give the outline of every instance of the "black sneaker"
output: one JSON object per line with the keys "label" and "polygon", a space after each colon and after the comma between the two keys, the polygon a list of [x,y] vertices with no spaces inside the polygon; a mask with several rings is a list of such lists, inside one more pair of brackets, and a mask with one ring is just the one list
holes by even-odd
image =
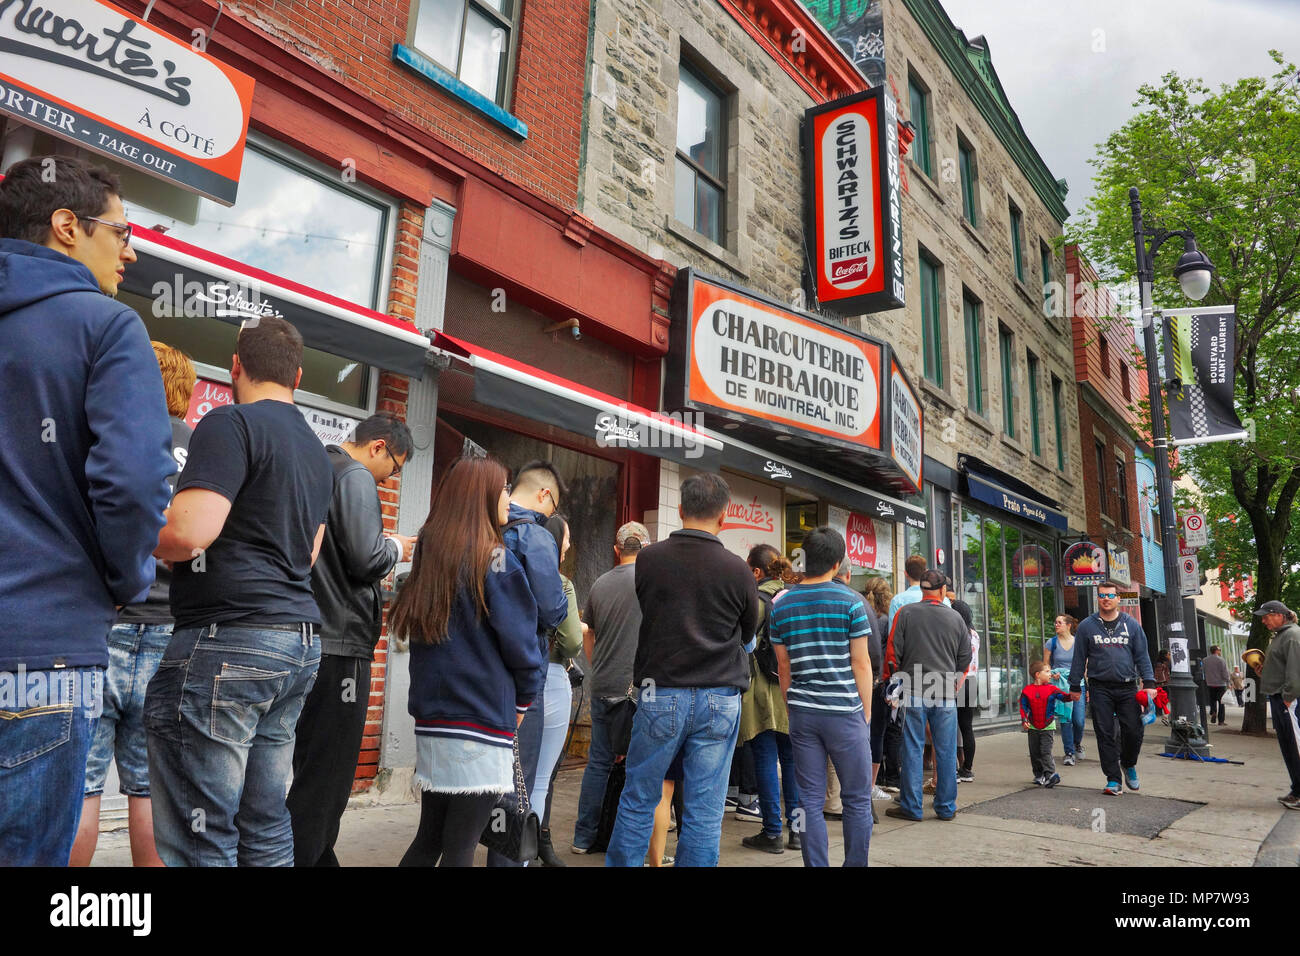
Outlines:
{"label": "black sneaker", "polygon": [[787,848],[791,850],[801,851],[802,845],[801,836],[797,833],[790,831],[787,843]]}
{"label": "black sneaker", "polygon": [[1294,794],[1290,794],[1286,796],[1278,798],[1278,802],[1286,808],[1292,810],[1300,810],[1300,797]]}
{"label": "black sneaker", "polygon": [[972,770],[959,769],[957,773],[957,780],[959,783],[966,782],[973,782],[975,778]]}
{"label": "black sneaker", "polygon": [[920,822],[922,818],[918,817],[914,817],[907,813],[899,806],[891,806],[885,810],[885,815],[890,818],[901,819],[913,822]]}
{"label": "black sneaker", "polygon": [[760,802],[756,799],[748,803],[739,803],[735,808],[734,812],[738,818],[760,821],[762,820],[762,812]]}
{"label": "black sneaker", "polygon": [[780,835],[771,836],[765,833],[760,833],[756,835],[744,838],[741,843],[746,847],[775,854],[782,854],[785,848]]}
{"label": "black sneaker", "polygon": [[1059,773],[1054,772],[1044,778],[1043,785],[1046,788],[1051,788],[1060,783],[1061,779]]}

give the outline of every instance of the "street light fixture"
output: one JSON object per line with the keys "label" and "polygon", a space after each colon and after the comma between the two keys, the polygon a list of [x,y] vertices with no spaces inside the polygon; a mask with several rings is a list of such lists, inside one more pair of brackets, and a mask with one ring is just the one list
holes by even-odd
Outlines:
{"label": "street light fixture", "polygon": [[[1152,297],[1155,255],[1165,241],[1176,236],[1184,239],[1184,252],[1174,270],[1184,294],[1195,302],[1203,299],[1210,289],[1213,267],[1206,255],[1198,250],[1191,230],[1148,230],[1144,227],[1139,190],[1134,186],[1129,192],[1134,230],[1149,397],[1151,405],[1151,434],[1156,474],[1156,485],[1163,545],[1162,549],[1165,581],[1164,612],[1161,617],[1170,645],[1176,640],[1185,641],[1189,652],[1192,641],[1186,630],[1176,543],[1178,539],[1163,404],[1163,389],[1159,378]],[[1171,700],[1171,735],[1165,745],[1173,752],[1189,751],[1204,756],[1208,748],[1204,727],[1200,726],[1196,685],[1189,670],[1171,670],[1168,688]]]}

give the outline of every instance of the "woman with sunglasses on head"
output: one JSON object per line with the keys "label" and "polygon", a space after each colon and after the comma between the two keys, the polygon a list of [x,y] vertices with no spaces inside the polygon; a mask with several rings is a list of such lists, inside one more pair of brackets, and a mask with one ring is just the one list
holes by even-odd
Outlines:
{"label": "woman with sunglasses on head", "polygon": [[[544,720],[537,771],[529,786],[530,802],[541,819],[538,845],[538,857],[546,867],[562,867],[566,865],[555,854],[551,840],[549,824],[552,786],[568,732],[572,702],[572,688],[566,663],[583,651],[583,635],[575,588],[572,580],[561,571],[560,577],[568,603],[568,615],[550,636],[549,655],[544,697]],[[571,538],[567,519],[557,512],[547,520],[546,528],[555,538],[561,567],[570,548]]]}
{"label": "woman with sunglasses on head", "polygon": [[516,730],[542,683],[541,655],[536,638],[537,607],[521,564],[503,544],[501,527],[508,521],[507,471],[500,463],[488,458],[463,458],[454,463],[438,485],[430,515],[422,527],[409,578],[395,600],[390,616],[390,631],[399,638],[409,638],[411,683],[408,708],[416,720],[417,757],[414,784],[423,791],[419,830],[400,864],[404,866],[469,866],[499,795],[515,788],[514,741]]}

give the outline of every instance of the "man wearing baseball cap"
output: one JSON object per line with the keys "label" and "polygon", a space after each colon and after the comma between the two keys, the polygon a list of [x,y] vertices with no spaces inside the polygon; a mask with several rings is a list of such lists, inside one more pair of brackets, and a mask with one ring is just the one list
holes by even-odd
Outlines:
{"label": "man wearing baseball cap", "polygon": [[616,531],[614,549],[617,565],[592,583],[583,615],[587,628],[584,633],[584,645],[591,669],[588,676],[591,698],[591,734],[587,762],[582,781],[572,849],[574,853],[587,853],[596,841],[603,799],[615,756],[609,732],[608,714],[611,708],[626,696],[632,677],[642,616],[635,589],[635,562],[642,548],[650,543],[650,534],[643,524],[630,520]]}
{"label": "man wearing baseball cap", "polygon": [[1260,679],[1260,691],[1268,700],[1274,728],[1291,783],[1289,793],[1277,799],[1289,810],[1300,810],[1300,722],[1297,717],[1297,696],[1300,692],[1300,627],[1294,621],[1294,615],[1282,601],[1272,600],[1263,603],[1254,613],[1273,634],[1262,666],[1254,667]]}

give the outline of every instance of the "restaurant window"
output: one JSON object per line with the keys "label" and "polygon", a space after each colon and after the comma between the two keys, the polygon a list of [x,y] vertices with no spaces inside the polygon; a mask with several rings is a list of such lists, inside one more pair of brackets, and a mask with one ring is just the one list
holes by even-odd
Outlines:
{"label": "restaurant window", "polygon": [[1021,211],[1014,202],[1009,202],[1009,209],[1012,253],[1014,272],[1016,279],[1023,283],[1025,279],[1025,272],[1023,250],[1023,217]]}
{"label": "restaurant window", "polygon": [[1040,428],[1040,399],[1039,395],[1040,371],[1040,365],[1038,357],[1031,351],[1027,351],[1027,366],[1028,386],[1027,390],[1029,402],[1031,433],[1031,447],[1034,455],[1042,455]]}
{"label": "restaurant window", "polygon": [[1099,510],[1102,515],[1109,515],[1106,489],[1106,483],[1108,471],[1106,464],[1105,442],[1097,441],[1095,447],[1099,501]]}
{"label": "restaurant window", "polygon": [[932,153],[933,149],[930,116],[930,95],[928,90],[914,74],[909,74],[909,120],[915,128],[915,141],[909,152],[926,176],[932,176]]}
{"label": "restaurant window", "polygon": [[414,19],[412,42],[414,47],[474,90],[501,107],[507,108],[516,42],[516,28],[520,4],[517,0],[417,0],[413,5]]}
{"label": "restaurant window", "polygon": [[1124,528],[1131,528],[1128,504],[1126,466],[1126,460],[1118,455],[1115,460],[1116,487],[1117,491],[1117,507],[1116,511],[1120,526]]}
{"label": "restaurant window", "polygon": [[1014,392],[1014,358],[1012,333],[999,323],[999,346],[1001,370],[1003,420],[1004,433],[1011,438],[1016,438]]}
{"label": "restaurant window", "polygon": [[1052,381],[1052,390],[1053,412],[1058,470],[1065,472],[1066,456],[1066,435],[1064,427],[1062,398],[1063,394],[1063,383],[1054,373],[1051,377]]}
{"label": "restaurant window", "polygon": [[682,62],[679,73],[677,133],[674,193],[674,214],[677,220],[720,245],[725,245],[724,227],[726,204],[726,188],[724,126],[726,119],[726,96]]}
{"label": "restaurant window", "polygon": [[959,169],[962,193],[963,215],[967,222],[973,227],[977,227],[977,169],[974,150],[959,134],[958,140],[959,162]]}
{"label": "restaurant window", "polygon": [[981,417],[985,414],[984,391],[984,381],[982,365],[983,351],[981,303],[968,293],[963,295],[963,308],[966,342],[967,389],[968,407]]}
{"label": "restaurant window", "polygon": [[921,301],[924,363],[923,368],[925,377],[941,388],[944,384],[942,318],[941,311],[940,278],[941,266],[921,247],[918,258],[921,293]]}

